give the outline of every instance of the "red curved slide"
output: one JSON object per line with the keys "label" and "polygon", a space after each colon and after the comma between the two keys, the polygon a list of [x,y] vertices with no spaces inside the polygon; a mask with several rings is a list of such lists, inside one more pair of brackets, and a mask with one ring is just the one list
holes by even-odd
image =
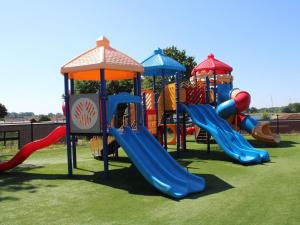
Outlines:
{"label": "red curved slide", "polygon": [[0,172],[3,171],[11,169],[22,163],[24,161],[34,152],[38,150],[49,146],[50,145],[55,143],[65,136],[66,132],[66,127],[64,126],[60,126],[55,129],[47,136],[43,138],[29,143],[23,146],[13,158],[9,160],[4,162],[0,162]]}

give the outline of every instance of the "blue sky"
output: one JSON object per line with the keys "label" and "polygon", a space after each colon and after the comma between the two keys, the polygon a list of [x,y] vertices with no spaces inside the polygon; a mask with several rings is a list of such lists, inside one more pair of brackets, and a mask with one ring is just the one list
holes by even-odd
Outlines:
{"label": "blue sky", "polygon": [[1,76],[0,102],[6,105],[9,111],[21,112],[28,111],[39,113],[60,112],[63,92],[63,78],[59,73],[61,65],[80,53],[94,46],[97,38],[103,34],[109,38],[112,46],[129,55],[138,61],[142,61],[151,54],[155,48],[174,45],[181,49],[185,49],[188,54],[196,57],[197,63],[205,59],[210,52],[214,53],[216,57],[230,65],[234,68],[234,86],[249,91],[252,97],[251,105],[256,107],[285,105],[291,102],[300,102],[299,86],[300,82],[299,56],[300,50],[300,31],[299,27],[300,17],[300,1],[294,1],[198,1],[170,1],[150,1],[126,0],[94,1],[90,0],[74,1],[69,0],[61,1],[57,0],[41,1],[37,0],[19,1],[1,1],[0,14],[0,54]]}

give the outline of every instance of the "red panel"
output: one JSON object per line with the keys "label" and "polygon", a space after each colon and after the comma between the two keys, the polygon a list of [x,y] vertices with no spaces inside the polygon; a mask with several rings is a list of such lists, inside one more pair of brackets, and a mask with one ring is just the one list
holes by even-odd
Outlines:
{"label": "red panel", "polygon": [[188,86],[189,87],[184,87],[185,91],[186,89],[186,103],[189,104],[205,104],[205,87],[194,87]]}

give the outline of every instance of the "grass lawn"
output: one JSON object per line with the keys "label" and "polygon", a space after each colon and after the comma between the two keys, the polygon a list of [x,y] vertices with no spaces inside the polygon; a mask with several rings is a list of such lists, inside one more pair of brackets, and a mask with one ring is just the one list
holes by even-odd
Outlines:
{"label": "grass lawn", "polygon": [[[67,168],[65,147],[61,145],[54,145],[45,150],[33,154],[24,164],[13,170],[0,174],[0,224],[18,224],[23,225],[48,224],[71,225],[80,224],[180,224],[223,224],[233,225],[240,224],[280,224],[300,224],[300,135],[282,135],[282,142],[280,146],[268,148],[272,162],[261,165],[243,166],[235,163],[214,145],[210,154],[206,154],[205,145],[194,143],[191,138],[187,146],[189,150],[182,154],[183,158],[177,161],[191,172],[205,178],[207,185],[206,189],[203,193],[192,195],[179,201],[173,200],[163,195],[146,182],[122,151],[120,160],[110,160],[110,181],[103,180],[103,162],[92,159],[88,145],[83,143],[78,148],[78,169],[74,169],[74,175],[70,178],[66,177]],[[11,158],[15,151],[1,148],[0,153],[0,160]],[[264,147],[257,142],[249,138],[254,146]],[[173,147],[171,154],[175,156]]]}

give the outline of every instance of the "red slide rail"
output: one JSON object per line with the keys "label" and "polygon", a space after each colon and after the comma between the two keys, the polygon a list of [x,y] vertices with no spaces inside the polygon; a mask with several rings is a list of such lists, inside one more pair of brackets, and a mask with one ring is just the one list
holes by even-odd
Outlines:
{"label": "red slide rail", "polygon": [[49,146],[50,145],[55,143],[65,136],[66,132],[66,127],[64,126],[60,126],[55,129],[47,136],[43,138],[29,143],[23,146],[13,158],[7,161],[1,162],[0,163],[0,172],[3,171],[11,169],[17,166],[26,160],[30,155],[36,151],[44,148]]}

